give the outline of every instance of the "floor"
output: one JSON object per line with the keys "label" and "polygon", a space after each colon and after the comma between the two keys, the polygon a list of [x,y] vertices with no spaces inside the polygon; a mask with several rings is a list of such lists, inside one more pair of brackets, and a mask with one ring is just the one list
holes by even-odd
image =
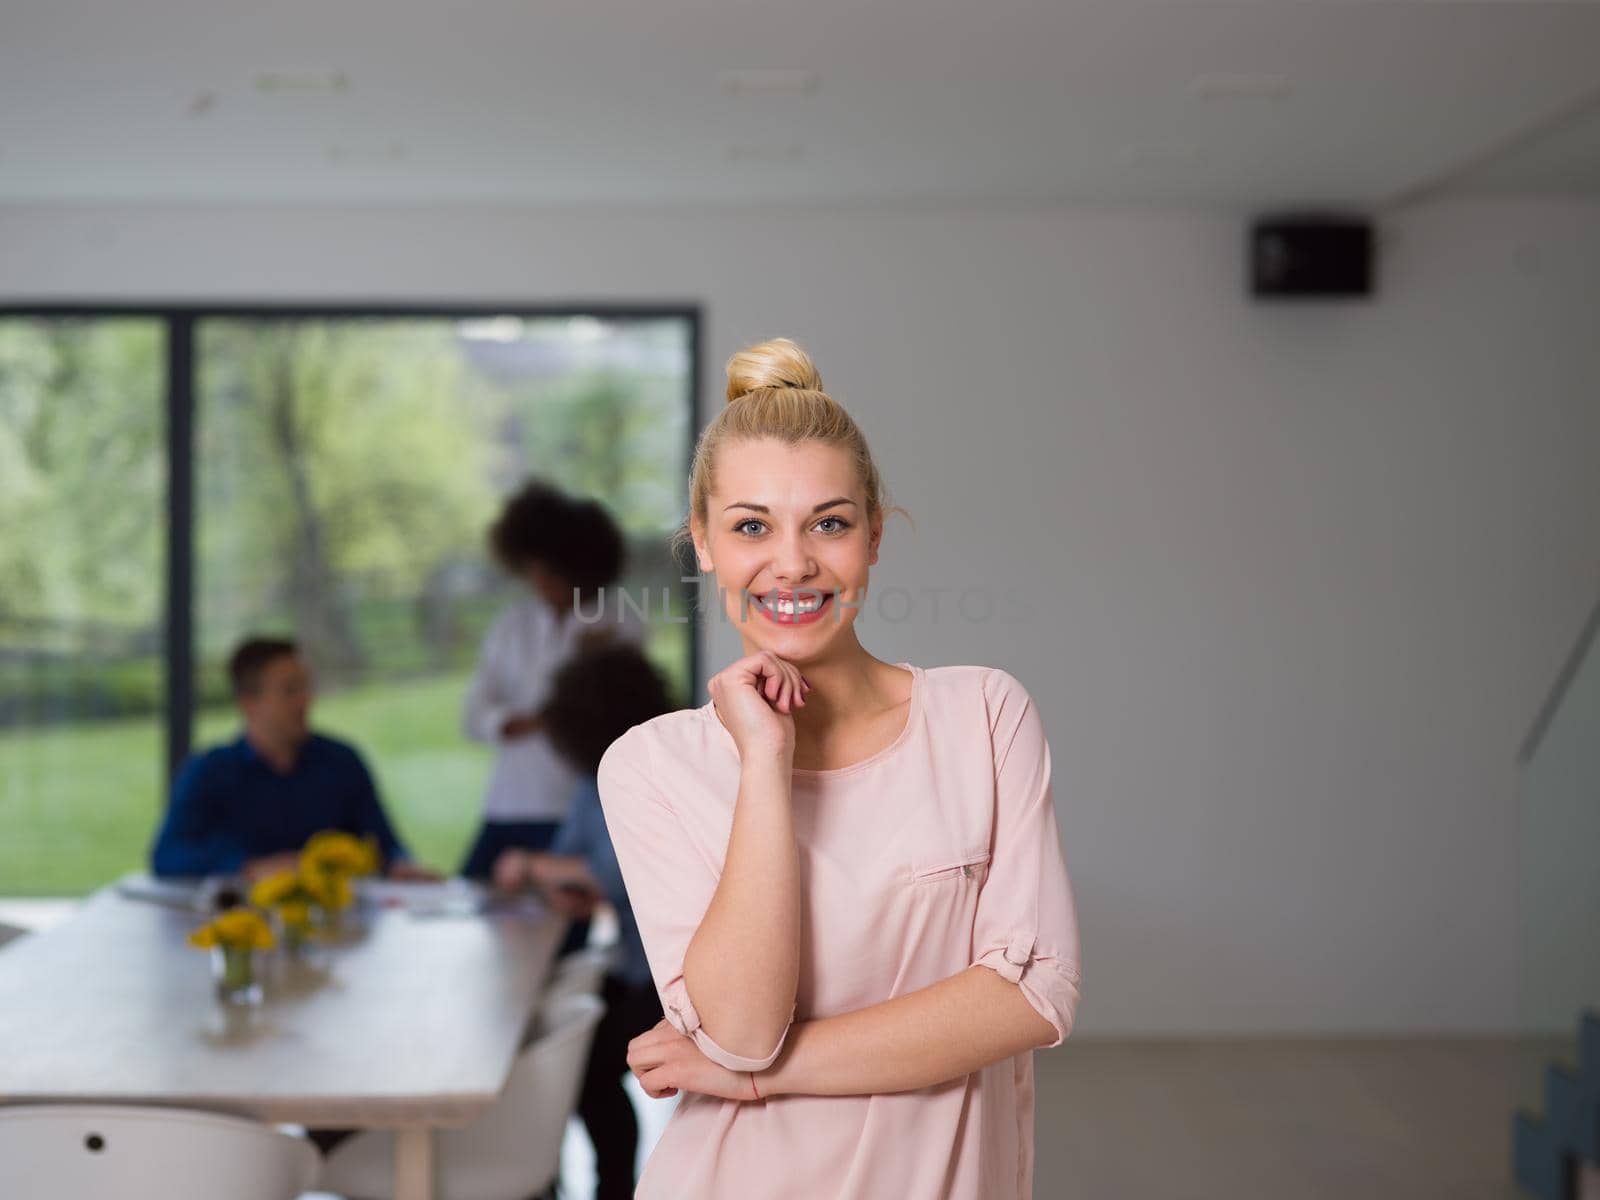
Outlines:
{"label": "floor", "polygon": [[1375,1038],[1371,1039],[1083,1041],[1037,1057],[1038,1141],[1035,1197],[1160,1197],[1164,1200],[1324,1200],[1513,1200],[1521,1195],[1510,1182],[1511,1114],[1536,1077],[1539,1055],[1554,1050],[1500,1038]]}

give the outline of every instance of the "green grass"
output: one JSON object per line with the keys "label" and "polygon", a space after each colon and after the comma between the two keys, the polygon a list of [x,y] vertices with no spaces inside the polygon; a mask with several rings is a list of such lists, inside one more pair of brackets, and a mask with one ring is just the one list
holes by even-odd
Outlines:
{"label": "green grass", "polygon": [[[130,870],[142,869],[165,801],[160,720],[155,716],[0,734],[0,896],[75,895],[85,893]],[[356,744],[373,770],[392,822],[419,861],[447,872],[458,867],[478,823],[490,761],[489,749],[466,741],[459,731],[459,710],[469,674],[464,672],[425,679],[386,682],[322,696],[313,715],[317,729]],[[204,746],[235,736],[238,722],[229,709],[201,713],[194,744]]]}

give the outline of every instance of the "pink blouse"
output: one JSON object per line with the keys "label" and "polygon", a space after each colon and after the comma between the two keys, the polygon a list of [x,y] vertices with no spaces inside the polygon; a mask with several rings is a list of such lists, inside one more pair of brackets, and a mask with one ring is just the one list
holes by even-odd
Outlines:
{"label": "pink blouse", "polygon": [[[926,987],[978,963],[1017,984],[1031,1005],[1056,1028],[1055,1046],[1070,1032],[1080,990],[1079,934],[1051,790],[1049,752],[1040,716],[1023,686],[1004,670],[968,666],[923,669],[903,662],[913,677],[908,724],[893,743],[863,761],[831,771],[794,770],[793,799],[804,891],[796,1022],[842,1014]],[[638,1185],[640,1200],[1027,1200],[1032,1196],[1034,1099],[1031,1050],[938,1086],[900,1093],[854,1096],[782,1096],[746,1102],[683,1093]],[[668,1021],[713,1059],[735,1070],[761,1070],[778,1058],[749,1059],[725,1051],[702,1027],[683,978],[684,955],[717,887],[728,843],[741,770],[735,743],[709,703],[637,725],[610,747],[598,771],[604,812]]]}

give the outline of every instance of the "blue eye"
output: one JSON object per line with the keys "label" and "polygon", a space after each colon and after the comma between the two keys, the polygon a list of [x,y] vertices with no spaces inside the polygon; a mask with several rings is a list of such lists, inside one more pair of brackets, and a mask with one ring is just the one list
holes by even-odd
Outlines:
{"label": "blue eye", "polygon": [[[844,532],[850,528],[850,523],[842,517],[831,515],[820,519],[816,524],[821,531],[830,535]],[[758,536],[765,526],[764,522],[754,518],[747,518],[737,523],[733,528],[733,532],[749,537]],[[821,528],[830,522],[834,523],[831,528]],[[748,528],[752,526],[756,527],[754,533]]]}

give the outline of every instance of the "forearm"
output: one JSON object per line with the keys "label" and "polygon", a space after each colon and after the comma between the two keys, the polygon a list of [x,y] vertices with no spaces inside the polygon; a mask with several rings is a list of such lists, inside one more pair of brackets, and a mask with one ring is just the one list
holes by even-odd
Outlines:
{"label": "forearm", "polygon": [[511,704],[499,693],[488,658],[481,659],[469,684],[462,711],[462,730],[470,739],[493,746],[499,742],[504,723],[516,715]]}
{"label": "forearm", "polygon": [[384,870],[398,861],[410,861],[410,853],[398,837],[377,796],[375,787],[369,776],[362,785],[362,791],[356,803],[353,826],[359,836],[371,836],[377,843],[382,859]]}
{"label": "forearm", "polygon": [[794,1024],[779,1060],[756,1077],[759,1094],[854,1095],[890,1093],[933,1086],[958,1078],[1029,1049],[1049,1044],[1055,1038],[1055,1027],[1035,1010],[1019,988],[986,967],[974,966],[926,988],[840,1016]]}
{"label": "forearm", "polygon": [[502,725],[512,716],[510,706],[493,702],[487,694],[474,689],[463,707],[461,728],[469,739],[492,746],[497,742]]}
{"label": "forearm", "polygon": [[757,1058],[770,1054],[788,1025],[794,1009],[799,963],[800,919],[800,869],[792,814],[790,761],[781,754],[770,759],[745,764],[720,882],[684,958],[684,983],[709,1037],[732,1053]]}

